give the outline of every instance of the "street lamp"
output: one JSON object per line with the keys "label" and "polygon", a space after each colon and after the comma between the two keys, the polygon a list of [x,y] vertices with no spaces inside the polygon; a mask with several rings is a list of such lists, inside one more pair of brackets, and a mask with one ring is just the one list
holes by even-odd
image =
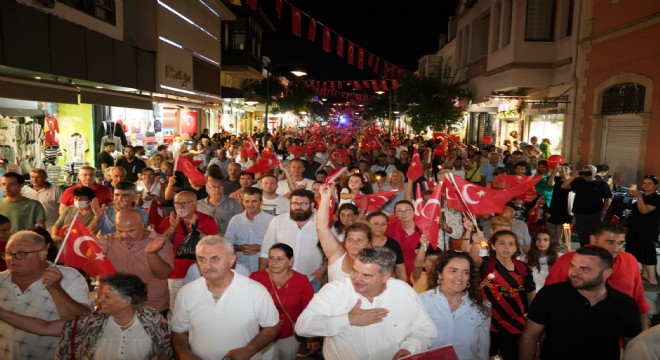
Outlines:
{"label": "street lamp", "polygon": [[[392,132],[393,120],[392,116],[393,110],[392,112],[393,98],[393,90],[389,90],[389,97],[388,116],[388,123],[390,128],[390,132]],[[379,90],[375,92],[376,94],[381,95],[385,93],[385,91],[381,90]]]}
{"label": "street lamp", "polygon": [[[264,117],[264,134],[268,133],[268,115],[270,100],[270,78],[271,70],[275,70],[286,66],[297,65],[295,64],[286,63],[277,65],[270,67],[271,59],[266,56],[262,56],[262,64],[264,69],[266,73],[266,95]],[[307,75],[307,73],[301,70],[292,70],[291,73],[296,76],[299,77]]]}

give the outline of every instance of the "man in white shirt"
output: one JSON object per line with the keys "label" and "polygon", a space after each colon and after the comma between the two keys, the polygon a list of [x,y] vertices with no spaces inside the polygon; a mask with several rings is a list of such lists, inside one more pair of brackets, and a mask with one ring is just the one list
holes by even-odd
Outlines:
{"label": "man in white shirt", "polygon": [[362,249],[354,263],[351,277],[327,284],[311,301],[296,321],[295,332],[301,336],[324,336],[323,354],[325,359],[397,359],[428,350],[437,335],[436,328],[413,289],[407,283],[391,277],[395,264],[395,256],[392,251],[384,247]]}
{"label": "man in white shirt", "polygon": [[290,161],[288,167],[281,166],[286,174],[286,179],[280,180],[278,183],[276,193],[285,197],[291,198],[291,191],[298,189],[303,189],[310,190],[314,181],[303,177],[303,173],[305,169],[304,163],[301,159],[295,158]]}
{"label": "man in white shirt", "polygon": [[260,350],[277,338],[280,328],[280,318],[271,296],[263,285],[231,270],[236,258],[231,242],[227,238],[212,234],[201,239],[196,247],[197,262],[203,276],[183,287],[177,297],[171,319],[172,342],[179,359],[261,359]]}
{"label": "man in white shirt", "polygon": [[286,213],[290,211],[289,199],[277,194],[278,183],[277,176],[270,174],[266,174],[261,177],[260,185],[263,193],[262,204],[262,210],[275,216]]}
{"label": "man in white shirt", "polygon": [[53,185],[47,181],[47,174],[45,170],[40,168],[33,168],[30,172],[30,180],[31,184],[28,186],[24,186],[22,190],[24,196],[31,199],[39,201],[44,207],[46,214],[46,219],[45,223],[46,229],[51,229],[59,216],[59,209],[60,201],[63,191],[59,186]]}
{"label": "man in white shirt", "polygon": [[376,173],[378,171],[384,171],[389,175],[392,171],[396,170],[396,166],[392,164],[388,163],[388,158],[386,154],[382,153],[377,158],[377,163],[371,166],[370,170],[372,173]]}
{"label": "man in white shirt", "polygon": [[293,269],[309,277],[315,290],[320,289],[321,282],[327,269],[327,263],[324,264],[322,252],[318,245],[318,239],[315,216],[312,210],[314,206],[314,195],[310,190],[298,189],[291,192],[291,212],[276,216],[270,223],[262,242],[259,264],[259,270],[267,269],[269,252],[270,247],[276,243],[285,243],[294,249],[295,260]]}

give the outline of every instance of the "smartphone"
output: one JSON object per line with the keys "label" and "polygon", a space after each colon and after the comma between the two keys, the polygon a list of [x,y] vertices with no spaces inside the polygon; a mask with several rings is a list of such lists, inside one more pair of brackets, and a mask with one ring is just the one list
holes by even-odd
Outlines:
{"label": "smartphone", "polygon": [[590,171],[579,171],[578,173],[580,176],[587,177],[592,175],[592,172]]}
{"label": "smartphone", "polygon": [[160,172],[159,177],[163,179],[167,179],[167,174],[165,173],[161,173]]}

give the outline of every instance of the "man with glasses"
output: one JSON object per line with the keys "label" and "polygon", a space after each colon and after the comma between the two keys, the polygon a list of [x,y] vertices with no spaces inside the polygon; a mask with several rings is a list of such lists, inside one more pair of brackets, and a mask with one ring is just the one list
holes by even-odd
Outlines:
{"label": "man with glasses", "polygon": [[[166,238],[171,240],[173,248],[173,253],[176,254],[178,248],[186,237],[192,230],[192,225],[195,223],[200,234],[200,238],[206,235],[214,235],[218,233],[218,227],[215,220],[210,216],[197,210],[198,203],[195,193],[188,191],[181,191],[174,196],[174,205],[175,211],[163,220],[157,228],[157,232],[163,234]],[[170,308],[172,308],[178,291],[183,284],[183,278],[185,277],[189,267],[195,263],[195,260],[187,259],[179,259],[175,258],[172,271],[168,277],[168,284],[170,295]]]}
{"label": "man with glasses", "polygon": [[[44,238],[33,231],[18,231],[10,237],[5,250],[0,255],[6,262],[9,269],[0,273],[0,297],[3,308],[19,314],[49,320],[66,319],[88,312],[90,304],[88,286],[82,275],[75,269],[62,266],[55,266],[46,260],[47,248]],[[58,341],[57,337],[39,336],[24,332],[4,323],[0,322],[0,351],[3,359],[53,359]]]}
{"label": "man with glasses", "polygon": [[198,211],[207,215],[213,218],[217,225],[217,231],[214,233],[225,234],[230,220],[236,215],[241,213],[243,210],[238,200],[224,195],[224,189],[222,181],[211,176],[207,176],[207,181],[205,185],[208,196],[198,202]]}
{"label": "man with glasses", "polygon": [[611,201],[612,194],[606,182],[601,179],[596,179],[596,167],[592,165],[587,165],[580,171],[574,172],[571,177],[564,181],[561,186],[562,189],[571,189],[575,194],[572,211],[575,217],[575,222],[574,229],[578,234],[580,245],[583,246],[589,244],[590,239],[590,235],[593,231],[602,221]]}
{"label": "man with glasses", "polygon": [[259,267],[259,255],[261,250],[261,246],[268,226],[273,218],[273,216],[261,210],[262,198],[262,192],[259,188],[246,188],[242,195],[242,203],[245,211],[232,217],[228,225],[225,235],[232,243],[239,262],[245,265],[249,268],[250,273],[257,271]]}
{"label": "man with glasses", "polygon": [[[607,280],[607,284],[613,288],[633,298],[636,302],[641,315],[642,328],[646,329],[648,326],[647,314],[651,309],[648,303],[644,292],[642,278],[638,267],[636,258],[629,253],[623,251],[625,244],[625,240],[626,228],[619,224],[610,222],[601,224],[597,227],[593,235],[590,236],[591,245],[601,247],[609,251],[614,258],[614,262],[612,274]],[[545,286],[559,282],[565,281],[569,279],[569,270],[571,261],[576,252],[569,252],[558,258],[552,267],[545,281]]]}
{"label": "man with glasses", "polygon": [[89,166],[82,166],[79,171],[78,175],[79,183],[66,189],[62,194],[59,212],[61,214],[67,206],[73,205],[73,190],[82,186],[86,186],[93,189],[100,205],[104,205],[113,201],[113,193],[105,186],[101,185],[96,182],[96,168]]}
{"label": "man with glasses", "polygon": [[23,175],[13,172],[6,172],[0,179],[0,185],[5,198],[0,199],[0,213],[10,219],[12,233],[21,230],[25,230],[36,225],[44,227],[46,219],[46,215],[44,207],[40,202],[23,196],[21,192],[25,182]]}
{"label": "man with glasses", "polygon": [[296,258],[292,269],[308,276],[316,292],[320,289],[328,265],[324,260],[318,241],[315,216],[312,210],[315,202],[314,195],[311,191],[302,189],[291,190],[290,203],[290,212],[276,216],[270,223],[266,232],[261,248],[261,253],[259,261],[259,270],[265,270],[268,264],[268,253],[271,246],[277,243],[284,243],[292,247]]}
{"label": "man with glasses", "polygon": [[415,215],[413,204],[407,200],[401,200],[395,204],[394,211],[394,220],[389,222],[385,235],[395,240],[399,243],[403,254],[406,273],[406,278],[409,282],[413,270],[414,260],[416,254],[415,250],[420,242],[421,233],[415,225],[414,219]]}

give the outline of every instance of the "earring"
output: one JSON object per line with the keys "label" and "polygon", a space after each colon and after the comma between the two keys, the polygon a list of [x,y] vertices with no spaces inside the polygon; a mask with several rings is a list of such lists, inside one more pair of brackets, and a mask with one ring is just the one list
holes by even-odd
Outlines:
{"label": "earring", "polygon": [[469,289],[471,285],[470,282],[468,282],[466,288],[467,289]]}

